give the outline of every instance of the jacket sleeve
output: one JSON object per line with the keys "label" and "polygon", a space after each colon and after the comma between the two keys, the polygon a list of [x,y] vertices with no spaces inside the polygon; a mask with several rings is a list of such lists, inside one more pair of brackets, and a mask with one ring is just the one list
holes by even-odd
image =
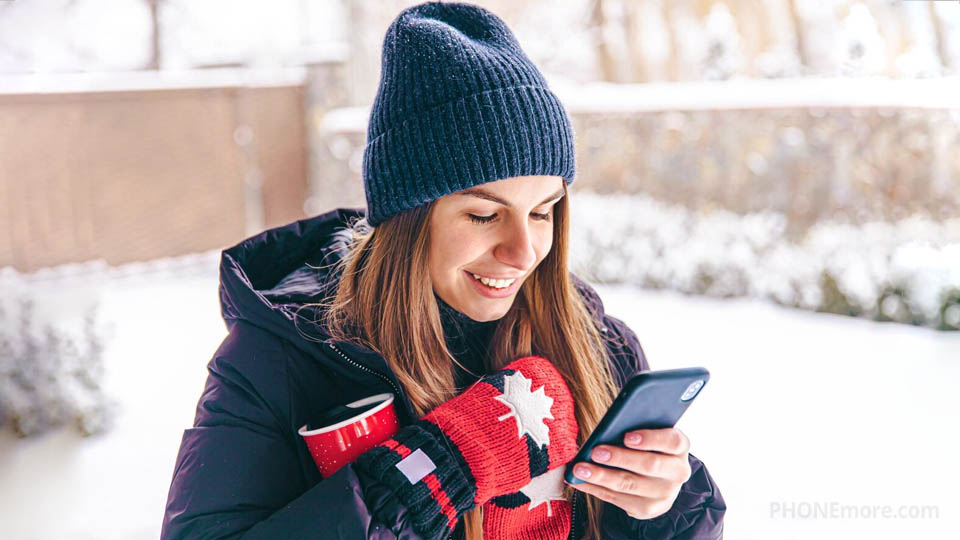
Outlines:
{"label": "jacket sleeve", "polygon": [[[692,454],[687,454],[692,476],[684,483],[672,508],[663,515],[647,520],[640,520],[630,517],[620,508],[607,502],[604,506],[603,527],[605,538],[616,540],[713,540],[722,538],[723,522],[726,506],[718,487],[702,462]],[[650,369],[635,333],[620,320],[607,315],[605,319],[608,338],[615,342],[610,346],[620,386],[634,373]]]}
{"label": "jacket sleeve", "polygon": [[236,324],[208,366],[208,378],[198,405],[194,427],[185,430],[174,470],[161,531],[161,539],[246,539],[306,538],[371,539],[417,538],[408,525],[403,508],[387,488],[362,481],[350,465],[312,486],[307,485],[295,447],[296,442],[282,419],[289,418],[286,373],[283,351],[277,340],[266,341],[261,330],[243,324]]}

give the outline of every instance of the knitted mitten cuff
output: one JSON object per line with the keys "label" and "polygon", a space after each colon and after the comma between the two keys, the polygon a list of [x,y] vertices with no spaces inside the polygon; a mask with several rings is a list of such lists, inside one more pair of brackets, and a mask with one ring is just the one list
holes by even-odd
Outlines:
{"label": "knitted mitten cuff", "polygon": [[391,439],[365,453],[358,458],[356,465],[382,484],[393,487],[395,493],[409,510],[415,528],[428,538],[441,537],[453,531],[460,516],[474,507],[474,480],[458,451],[430,424],[421,422],[403,428]]}

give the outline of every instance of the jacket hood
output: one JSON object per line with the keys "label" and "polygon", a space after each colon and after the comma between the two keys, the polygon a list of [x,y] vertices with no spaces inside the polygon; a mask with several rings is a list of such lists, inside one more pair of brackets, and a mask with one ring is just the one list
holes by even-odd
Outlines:
{"label": "jacket hood", "polygon": [[316,307],[305,305],[319,302],[332,293],[336,278],[335,265],[345,256],[352,233],[350,226],[364,217],[364,210],[357,208],[339,208],[326,213],[271,229],[246,239],[222,252],[220,267],[220,283],[219,292],[222,317],[229,331],[241,319],[282,337],[299,346],[304,342],[304,332],[309,333],[320,313]]}

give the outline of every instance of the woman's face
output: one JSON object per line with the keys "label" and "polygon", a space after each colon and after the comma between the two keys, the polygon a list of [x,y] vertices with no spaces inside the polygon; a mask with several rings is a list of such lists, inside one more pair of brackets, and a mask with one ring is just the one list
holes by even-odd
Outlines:
{"label": "woman's face", "polygon": [[[442,197],[435,202],[430,222],[429,271],[435,293],[453,308],[477,321],[491,321],[503,317],[511,306],[520,287],[551,249],[553,237],[553,206],[565,193],[564,180],[558,176],[520,176],[487,183]],[[484,278],[485,284],[473,276]],[[489,282],[487,278],[504,281]]]}

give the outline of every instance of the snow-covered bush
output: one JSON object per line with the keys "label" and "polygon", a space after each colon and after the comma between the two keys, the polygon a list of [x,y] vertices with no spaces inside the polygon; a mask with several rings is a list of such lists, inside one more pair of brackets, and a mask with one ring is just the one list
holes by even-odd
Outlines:
{"label": "snow-covered bush", "polygon": [[857,225],[826,221],[813,225],[802,239],[790,240],[785,215],[770,211],[741,215],[722,210],[700,213],[678,205],[665,204],[642,195],[600,195],[579,191],[573,200],[574,219],[572,253],[572,268],[599,282],[628,282],[651,288],[662,288],[717,297],[756,297],[799,308],[960,330],[960,218],[937,222],[919,215],[894,223],[874,222]]}
{"label": "snow-covered bush", "polygon": [[[102,385],[104,374],[103,358],[104,342],[103,330],[97,321],[97,307],[95,302],[69,303],[77,297],[55,287],[38,287],[8,267],[0,271],[0,288],[4,293],[0,299],[0,425],[9,424],[17,435],[25,438],[65,424],[72,424],[85,436],[101,433],[108,428],[114,404],[104,395]],[[51,311],[67,313],[68,317],[50,316]],[[60,303],[49,300],[60,297]]]}
{"label": "snow-covered bush", "polygon": [[85,436],[108,431],[116,416],[118,404],[105,390],[105,352],[118,316],[128,316],[102,307],[104,292],[117,288],[162,283],[181,278],[206,277],[217,268],[220,258],[220,249],[111,266],[102,259],[39,269],[28,274],[22,274],[9,267],[0,268],[0,426],[9,425],[21,438],[37,434],[58,426],[72,424]]}

